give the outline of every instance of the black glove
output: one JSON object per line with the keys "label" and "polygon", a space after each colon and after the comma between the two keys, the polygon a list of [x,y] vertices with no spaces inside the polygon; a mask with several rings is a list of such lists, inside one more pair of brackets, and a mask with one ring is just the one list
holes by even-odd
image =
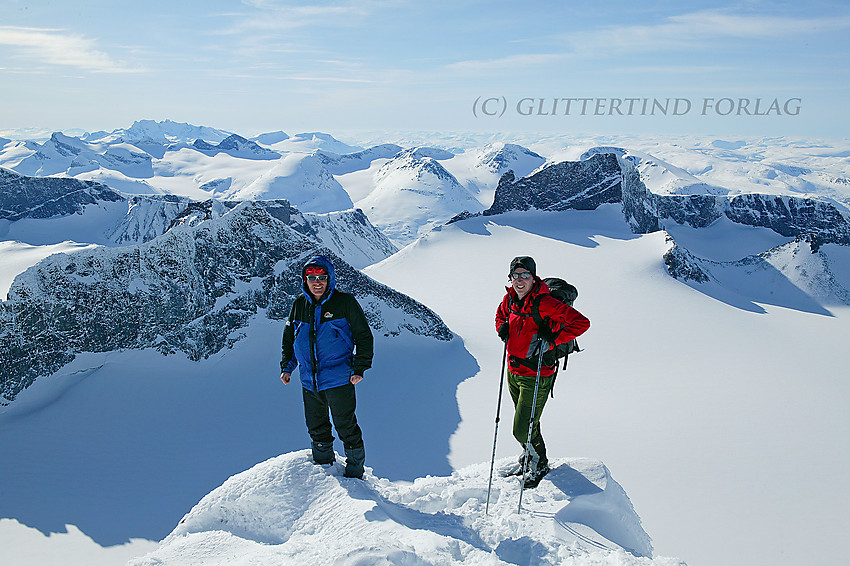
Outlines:
{"label": "black glove", "polygon": [[550,346],[555,344],[557,337],[560,332],[553,332],[549,326],[549,321],[548,317],[544,320],[545,324],[538,328],[538,337],[542,339],[547,342]]}
{"label": "black glove", "polygon": [[499,336],[503,342],[507,342],[509,335],[509,324],[506,320],[499,328],[497,332]]}

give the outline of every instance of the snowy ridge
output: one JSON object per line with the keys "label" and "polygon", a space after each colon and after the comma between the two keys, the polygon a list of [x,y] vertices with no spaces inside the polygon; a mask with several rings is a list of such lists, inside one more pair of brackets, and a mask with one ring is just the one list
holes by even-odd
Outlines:
{"label": "snowy ridge", "polygon": [[[246,199],[251,198],[286,198],[275,194],[275,190],[290,192],[291,200],[307,211],[315,200],[314,212],[326,212],[351,208],[351,202],[332,177],[314,157],[300,167],[302,159],[319,150],[339,155],[360,151],[359,147],[346,145],[327,134],[313,132],[289,137],[281,131],[260,136],[272,150],[236,134],[212,128],[168,121],[156,122],[147,120],[134,123],[130,128],[91,134],[81,139],[56,132],[44,142],[5,142],[0,145],[0,166],[12,169],[22,174],[39,176],[62,175],[97,181],[128,194],[172,194],[199,200],[214,198]],[[300,184],[320,191],[314,200],[291,189]]]}
{"label": "snowy ridge", "polygon": [[[151,566],[159,564],[228,564],[237,559],[261,566],[293,562],[316,564],[551,564],[679,565],[679,560],[652,557],[652,545],[626,495],[602,463],[584,459],[553,460],[553,470],[536,490],[527,492],[522,514],[515,513],[519,488],[516,478],[495,477],[489,516],[484,514],[489,464],[480,464],[456,471],[449,477],[422,477],[411,483],[394,482],[372,475],[370,467],[364,480],[343,479],[341,457],[331,468],[313,465],[307,450],[277,456],[231,478],[200,501],[161,544],[157,550],[128,564],[132,566]],[[510,463],[502,459],[499,468]]]}
{"label": "snowy ridge", "polygon": [[354,267],[359,269],[380,261],[394,254],[398,249],[383,233],[370,223],[368,219],[360,209],[349,210],[320,214],[306,213],[302,215],[305,224],[322,244],[333,250],[336,255],[343,258]]}
{"label": "snowy ridge", "polygon": [[118,245],[122,245],[130,243],[143,243],[153,239],[165,233],[180,214],[188,208],[190,200],[168,195],[160,198],[136,196],[129,198],[127,202],[127,214],[114,225],[105,229],[104,234],[111,241]]}
{"label": "snowy ridge", "polygon": [[368,169],[373,161],[377,159],[389,159],[401,152],[403,148],[394,144],[381,144],[362,151],[340,155],[326,151],[319,150],[316,153],[320,158],[327,169],[334,175],[345,175],[357,171]]}
{"label": "snowy ridge", "polygon": [[[239,204],[235,201],[216,200],[196,201],[173,195],[140,195],[127,197],[100,184],[63,178],[21,176],[14,172],[0,169],[0,221],[5,217],[8,223],[0,226],[3,236],[20,244],[52,246],[66,241],[87,242],[108,246],[144,243],[162,235],[177,225],[194,225],[221,216]],[[380,231],[371,224],[362,212],[352,209],[329,214],[302,214],[285,200],[255,201],[277,219],[288,224],[308,237],[321,242],[342,258],[360,267],[379,261],[398,250]],[[16,268],[3,274],[9,281],[24,269]],[[8,288],[5,284],[0,290],[4,297]]]}
{"label": "snowy ridge", "polygon": [[276,143],[289,139],[290,136],[283,131],[279,130],[274,132],[268,132],[251,137],[250,140],[257,142],[261,144],[269,146]]}
{"label": "snowy ridge", "polygon": [[488,144],[479,151],[476,157],[481,166],[495,173],[502,173],[509,169],[514,171],[517,176],[525,176],[530,173],[545,162],[544,158],[536,153],[518,144],[502,143],[498,144]]}
{"label": "snowy ridge", "polygon": [[[8,402],[40,376],[51,373],[73,360],[77,352],[154,348],[165,354],[181,351],[194,360],[205,358],[245,338],[240,331],[261,311],[274,320],[285,318],[295,297],[301,293],[300,267],[310,254],[325,253],[335,259],[338,286],[363,298],[363,307],[374,331],[395,336],[405,332],[448,341],[453,336],[437,316],[419,303],[365,277],[329,250],[272,215],[262,203],[245,202],[219,217],[196,223],[188,221],[145,243],[118,248],[85,249],[72,255],[58,254],[47,258],[17,277],[9,290],[9,300],[0,305],[0,360],[9,371],[3,373],[2,394]],[[354,215],[363,235],[368,233],[365,220]]]}
{"label": "snowy ridge", "polygon": [[603,204],[622,201],[622,173],[615,155],[608,153],[599,153],[583,161],[574,162],[568,161],[546,166],[527,177],[517,179],[513,172],[509,171],[500,180],[496,190],[492,206],[484,212],[486,216],[514,210],[528,210],[533,208],[540,210],[592,210]]}
{"label": "snowy ridge", "polygon": [[0,167],[0,220],[16,221],[25,218],[43,218],[82,213],[88,205],[100,202],[117,202],[124,199],[123,195],[102,184],[74,179],[60,178],[41,178],[25,176]]}
{"label": "snowy ridge", "polygon": [[810,239],[802,238],[735,261],[715,261],[699,257],[678,245],[669,237],[671,248],[663,255],[669,274],[703,292],[734,304],[744,309],[764,313],[764,309],[757,304],[776,304],[818,314],[832,315],[827,307],[837,305],[850,306],[850,247],[834,244],[819,246]]}
{"label": "snowy ridge", "polygon": [[652,193],[660,195],[702,195],[707,194],[724,195],[730,193],[729,189],[710,185],[683,169],[642,151],[615,147],[595,147],[587,151],[580,157],[580,161],[586,160],[595,155],[611,153],[634,164],[643,182]]}
{"label": "snowy ridge", "polygon": [[11,166],[21,174],[45,176],[65,173],[71,176],[92,171],[101,168],[118,171],[129,177],[146,178],[153,176],[152,157],[147,153],[127,143],[91,143],[56,132],[34,152]]}
{"label": "snowy ridge", "polygon": [[234,157],[249,159],[260,159],[267,160],[278,159],[282,156],[278,153],[262,147],[253,141],[250,141],[236,134],[233,134],[217,144],[212,144],[201,139],[197,139],[191,146],[211,157],[221,152],[225,153]]}

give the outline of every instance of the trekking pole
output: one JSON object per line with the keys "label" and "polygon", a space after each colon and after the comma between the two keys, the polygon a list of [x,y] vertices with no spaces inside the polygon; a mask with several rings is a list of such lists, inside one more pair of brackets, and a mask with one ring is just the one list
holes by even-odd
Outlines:
{"label": "trekking pole", "polygon": [[547,344],[544,340],[540,339],[539,343],[538,358],[538,363],[532,405],[526,444],[525,442],[522,463],[522,472],[520,476],[521,483],[520,488],[520,492],[517,513],[521,513],[522,498],[524,489],[526,468],[527,464],[529,446],[531,442],[532,433],[537,401],[544,348]]}
{"label": "trekking pole", "polygon": [[489,514],[489,505],[491,490],[493,475],[499,424],[500,420],[500,412],[503,389],[506,364],[507,350],[507,342],[506,340],[503,356],[500,378],[500,382],[495,423],[494,441],[491,459],[490,472],[485,509],[485,514]]}

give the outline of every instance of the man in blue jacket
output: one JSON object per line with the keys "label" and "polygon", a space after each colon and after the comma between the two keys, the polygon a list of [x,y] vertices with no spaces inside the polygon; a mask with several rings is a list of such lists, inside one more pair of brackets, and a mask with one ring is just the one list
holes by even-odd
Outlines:
{"label": "man in blue jacket", "polygon": [[362,478],[364,472],[365,452],[361,431],[355,415],[356,402],[354,385],[362,380],[365,370],[370,368],[373,355],[373,337],[361,306],[351,294],[335,289],[335,270],[329,259],[320,255],[309,260],[302,270],[302,293],[294,302],[284,330],[282,342],[281,379],[287,385],[294,368],[299,367],[306,421],[311,440],[313,460],[318,464],[332,464],[335,458],[329,413],[332,417],[334,427],[345,448],[346,464],[344,476]]}

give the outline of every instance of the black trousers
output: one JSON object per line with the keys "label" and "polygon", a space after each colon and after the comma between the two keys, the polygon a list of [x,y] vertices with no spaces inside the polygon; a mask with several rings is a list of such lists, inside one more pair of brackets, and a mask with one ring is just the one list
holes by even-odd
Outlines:
{"label": "black trousers", "polygon": [[355,386],[350,383],[337,387],[315,392],[302,387],[306,424],[312,441],[322,443],[332,443],[334,439],[331,430],[331,421],[329,417],[329,413],[333,420],[333,425],[339,437],[346,449],[354,449],[363,447],[362,432],[357,422],[355,411],[356,407]]}

